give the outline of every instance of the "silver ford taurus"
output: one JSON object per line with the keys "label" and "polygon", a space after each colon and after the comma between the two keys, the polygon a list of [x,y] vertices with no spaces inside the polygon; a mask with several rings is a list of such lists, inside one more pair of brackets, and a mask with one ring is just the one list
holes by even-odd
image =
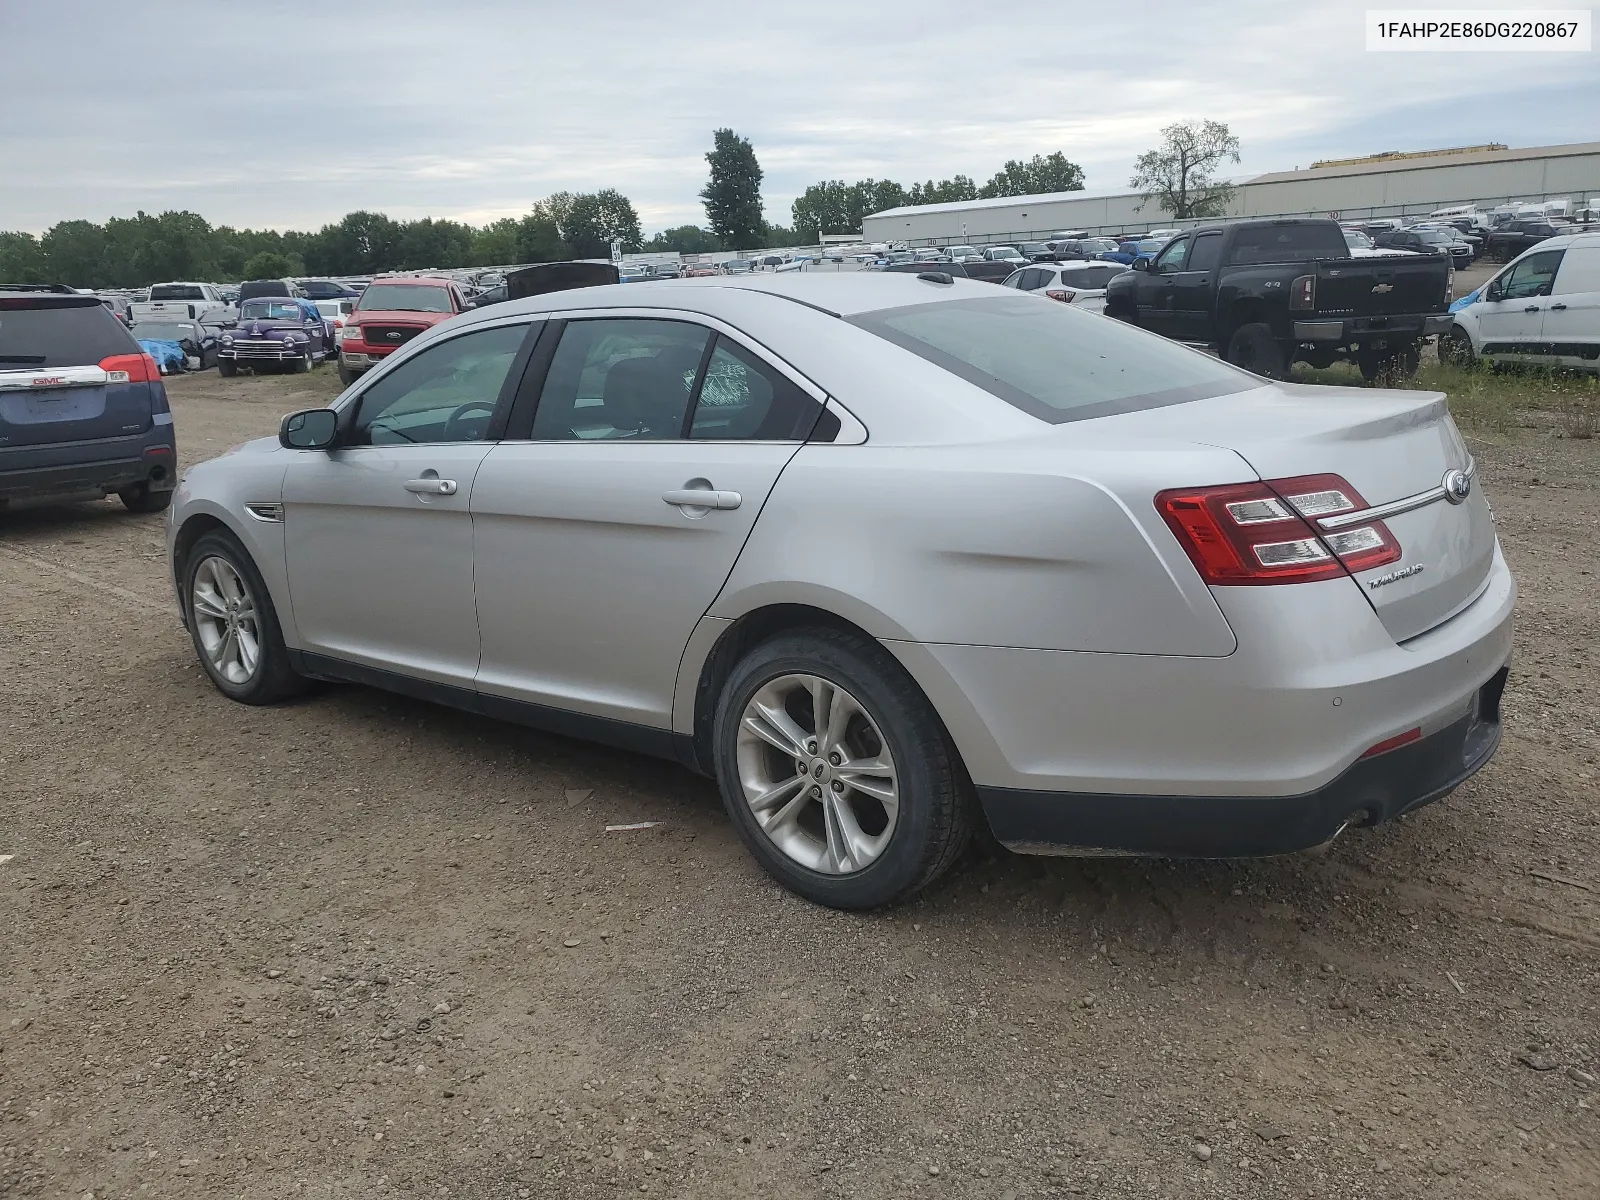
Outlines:
{"label": "silver ford taurus", "polygon": [[1270,384],[1188,348],[1055,302],[945,275],[871,274],[749,276],[591,288],[511,302],[458,317],[418,337],[325,408],[286,416],[279,433],[188,470],[169,513],[169,550],[184,623],[215,686],[240,703],[270,704],[315,678],[351,680],[675,760],[716,778],[733,821],[764,869],[820,904],[860,908],[902,899],[947,869],[981,819],[1005,845],[1024,852],[1233,856],[1301,850],[1440,798],[1485,764],[1498,744],[1515,591],[1469,456],[1439,394]]}

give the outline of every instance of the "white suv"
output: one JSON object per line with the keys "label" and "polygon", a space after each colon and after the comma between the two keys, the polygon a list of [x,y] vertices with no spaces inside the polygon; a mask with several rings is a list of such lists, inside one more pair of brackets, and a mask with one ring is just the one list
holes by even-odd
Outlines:
{"label": "white suv", "polygon": [[1455,311],[1452,329],[1440,339],[1440,358],[1468,365],[1479,356],[1494,362],[1509,362],[1600,371],[1600,232],[1551,237],[1526,249]]}

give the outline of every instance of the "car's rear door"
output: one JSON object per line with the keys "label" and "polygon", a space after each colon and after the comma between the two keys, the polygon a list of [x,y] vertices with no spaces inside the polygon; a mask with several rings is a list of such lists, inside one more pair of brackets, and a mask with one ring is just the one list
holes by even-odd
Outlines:
{"label": "car's rear door", "polygon": [[159,415],[170,421],[159,375],[151,383],[142,351],[124,326],[92,295],[40,292],[0,296],[0,472],[9,460],[20,467],[26,450],[29,466],[51,465],[41,457],[47,447],[69,447],[72,462],[117,457],[124,447],[148,432]]}
{"label": "car's rear door", "polygon": [[704,317],[667,318],[658,310],[570,314],[536,387],[530,370],[506,437],[483,462],[472,496],[478,620],[483,634],[479,692],[619,723],[610,727],[667,736],[678,663],[689,636],[724,584],[772,487],[821,413],[823,398],[724,325]]}
{"label": "car's rear door", "polygon": [[479,467],[503,423],[538,322],[523,318],[470,329],[430,345],[372,376],[341,422],[347,429],[334,451],[293,451],[282,489],[286,558],[295,621],[304,651],[471,690],[478,664],[479,638],[473,586],[473,530],[468,501]]}

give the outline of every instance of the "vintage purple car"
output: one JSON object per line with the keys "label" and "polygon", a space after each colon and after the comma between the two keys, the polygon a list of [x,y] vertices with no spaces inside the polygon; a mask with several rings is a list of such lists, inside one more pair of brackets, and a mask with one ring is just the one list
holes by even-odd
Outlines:
{"label": "vintage purple car", "polygon": [[335,353],[329,324],[312,302],[296,298],[263,297],[242,301],[238,321],[219,338],[218,369],[222,376],[234,376],[242,365],[259,371],[269,367],[299,372],[307,371]]}

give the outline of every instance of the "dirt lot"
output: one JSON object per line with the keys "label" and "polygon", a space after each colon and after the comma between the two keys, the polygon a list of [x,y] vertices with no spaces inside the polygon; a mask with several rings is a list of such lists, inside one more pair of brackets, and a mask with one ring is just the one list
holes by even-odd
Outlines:
{"label": "dirt lot", "polygon": [[[1523,592],[1504,746],[1492,766],[1451,798],[1397,825],[1350,834],[1326,854],[1244,864],[982,858],[906,909],[861,917],[815,909],[770,885],[742,850],[708,783],[670,766],[347,686],[271,711],[230,705],[207,683],[175,618],[159,518],[129,516],[116,502],[0,515],[0,857],[0,913],[7,950],[0,986],[0,1197],[747,1197],[1575,1197],[1600,1195],[1600,828],[1600,615],[1600,445],[1521,430],[1475,448]],[[171,382],[182,458],[208,458],[338,388],[325,367],[309,377]],[[659,829],[606,834],[604,824],[647,819]]]}

